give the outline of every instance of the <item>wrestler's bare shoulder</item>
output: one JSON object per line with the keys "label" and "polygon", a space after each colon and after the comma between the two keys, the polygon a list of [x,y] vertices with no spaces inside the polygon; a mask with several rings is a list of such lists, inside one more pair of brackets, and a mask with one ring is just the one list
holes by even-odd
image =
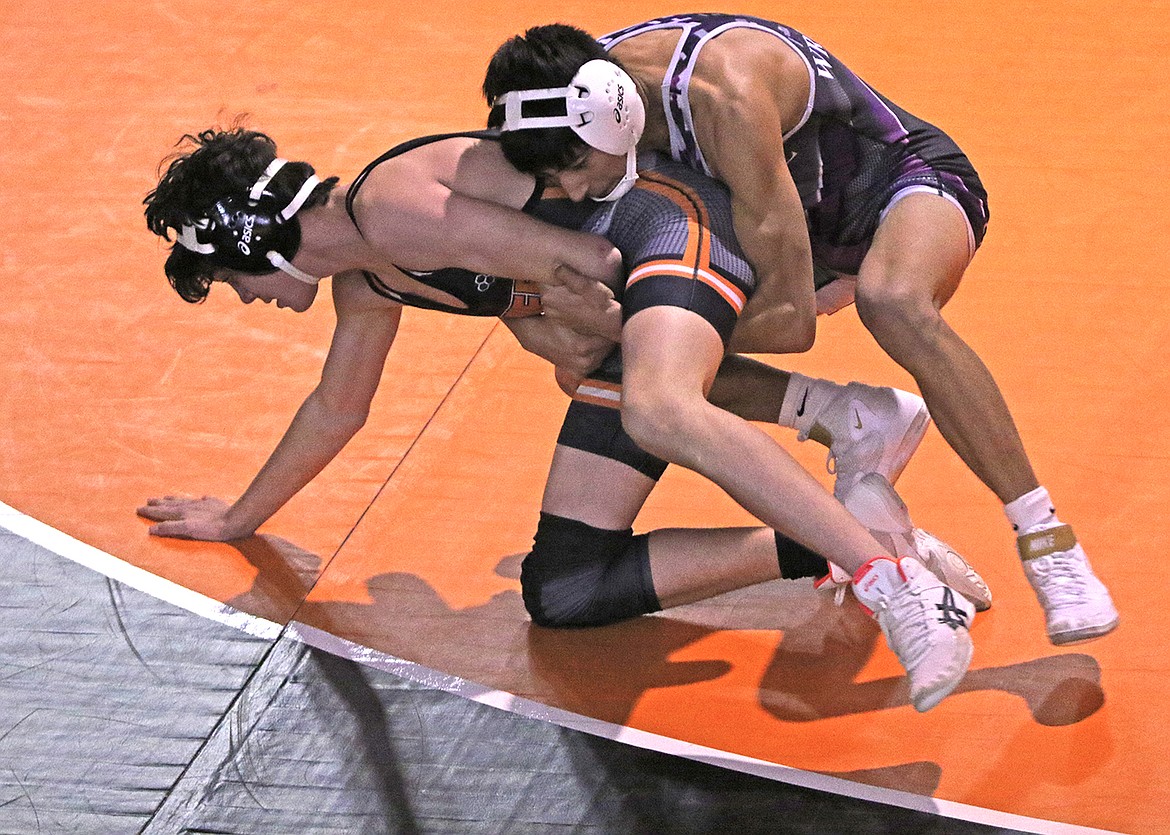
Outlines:
{"label": "wrestler's bare shoulder", "polygon": [[662,79],[669,65],[678,41],[679,31],[668,30],[650,30],[625,39],[614,45],[610,52],[634,78],[649,78]]}
{"label": "wrestler's bare shoulder", "polygon": [[696,61],[690,87],[692,107],[703,108],[736,104],[748,107],[759,106],[761,99],[769,98],[779,106],[785,130],[791,128],[804,114],[809,93],[808,67],[794,48],[772,34],[749,28],[732,28],[718,35],[705,44]]}
{"label": "wrestler's bare shoulder", "polygon": [[743,27],[729,29],[719,34],[706,43],[699,55],[695,68],[696,74],[728,78],[752,77],[763,83],[780,83],[792,80],[794,74],[798,77],[807,77],[806,64],[794,48],[770,32],[762,31],[752,28]]}
{"label": "wrestler's bare shoulder", "polygon": [[420,145],[385,161],[371,171],[354,200],[354,210],[359,216],[374,208],[380,212],[388,208],[424,210],[436,208],[452,193],[520,208],[531,194],[534,186],[533,179],[513,168],[505,159],[497,141],[476,137],[455,136]]}
{"label": "wrestler's bare shoulder", "polygon": [[418,193],[420,184],[449,180],[459,168],[464,157],[474,158],[472,151],[481,141],[473,137],[455,136],[419,145],[387,158],[370,170],[353,201],[355,209],[373,205],[392,196],[407,198]]}
{"label": "wrestler's bare shoulder", "polygon": [[[688,87],[688,98],[698,124],[707,122],[706,117],[719,118],[727,115],[728,108],[736,108],[747,113],[760,109],[765,99],[775,102],[784,130],[789,129],[804,116],[810,89],[807,66],[795,50],[773,34],[746,27],[736,27],[722,32],[705,42],[696,59]],[[654,88],[662,84],[675,52],[679,34],[677,30],[650,30],[624,40],[614,46],[611,52],[644,87],[643,95],[654,95]],[[657,101],[650,101],[650,110],[655,113],[661,108]]]}

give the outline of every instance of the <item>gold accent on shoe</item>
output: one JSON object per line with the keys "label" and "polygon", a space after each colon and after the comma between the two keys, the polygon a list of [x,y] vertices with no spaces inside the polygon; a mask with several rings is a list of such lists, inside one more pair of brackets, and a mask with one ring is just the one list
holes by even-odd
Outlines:
{"label": "gold accent on shoe", "polygon": [[1075,533],[1069,524],[1055,527],[1019,536],[1017,542],[1017,547],[1022,560],[1026,561],[1049,555],[1058,552],[1070,550],[1077,544]]}

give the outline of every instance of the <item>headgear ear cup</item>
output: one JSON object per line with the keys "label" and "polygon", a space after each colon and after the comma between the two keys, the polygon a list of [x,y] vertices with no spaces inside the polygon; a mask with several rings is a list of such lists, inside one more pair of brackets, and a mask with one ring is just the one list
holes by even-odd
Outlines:
{"label": "headgear ear cup", "polygon": [[634,81],[627,73],[614,63],[596,58],[584,64],[575,75],[566,94],[566,110],[570,117],[576,117],[570,127],[590,146],[607,153],[621,155],[635,148],[641,137],[645,124],[645,110]]}
{"label": "headgear ear cup", "polygon": [[[267,251],[266,257],[271,264],[296,279],[315,286],[321,279],[308,274],[293,265],[287,259],[295,255],[295,249],[286,257],[276,249]],[[279,214],[285,223],[292,221],[296,214],[308,199],[320,181],[315,175],[310,175],[301,186],[297,193]],[[299,234],[299,221],[297,226]]]}
{"label": "headgear ear cup", "polygon": [[273,160],[244,197],[229,195],[216,202],[206,216],[183,226],[178,232],[177,243],[187,249],[210,257],[217,266],[251,274],[266,274],[277,268],[305,283],[316,284],[321,280],[304,272],[289,263],[299,248],[301,240],[300,225],[295,216],[321,181],[314,175],[307,176],[290,202],[283,205],[267,187],[281,171],[288,161],[278,158]]}
{"label": "headgear ear cup", "polygon": [[[598,200],[607,201],[617,200],[631,188],[636,178],[636,147],[645,126],[645,108],[633,79],[615,63],[601,59],[595,59],[581,65],[568,87],[509,91],[495,101],[505,107],[503,131],[545,128],[568,127],[589,146],[605,153],[626,156],[626,174],[611,192]],[[565,116],[525,116],[522,111],[524,102],[553,100],[564,99],[566,110]]]}

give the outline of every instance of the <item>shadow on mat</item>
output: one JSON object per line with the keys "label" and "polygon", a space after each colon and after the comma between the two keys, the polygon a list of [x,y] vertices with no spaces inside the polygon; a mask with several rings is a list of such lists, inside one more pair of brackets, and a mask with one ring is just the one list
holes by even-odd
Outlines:
{"label": "shadow on mat", "polygon": [[[522,604],[516,591],[499,594],[483,605],[453,611],[427,583],[412,574],[390,573],[370,579],[371,604],[307,603],[297,618],[302,622],[397,657],[449,674],[623,727],[636,706],[653,689],[719,679],[731,671],[732,663],[723,659],[675,661],[675,654],[721,630],[659,615],[591,629],[551,630],[530,624],[522,614]],[[938,788],[942,767],[930,762],[911,762],[832,776],[931,796]],[[639,785],[620,795],[623,817],[644,822],[649,811]],[[861,689],[862,696],[852,702],[855,709],[866,712],[883,706],[871,700],[884,697],[882,691],[846,682],[845,689]],[[596,780],[601,772],[620,782],[622,771],[608,772],[595,762],[588,770]],[[701,705],[696,705],[696,721],[701,721]],[[760,779],[760,786],[775,786],[770,780]],[[737,785],[746,779],[741,775],[731,778]],[[681,785],[676,778],[670,785],[675,790]]]}
{"label": "shadow on mat", "polygon": [[318,556],[284,539],[269,535],[257,535],[244,540],[231,543],[258,572],[250,590],[228,601],[235,608],[278,623],[286,623],[291,620],[320,576],[324,561]]}
{"label": "shadow on mat", "polygon": [[[304,623],[400,658],[508,692],[540,696],[551,690],[558,707],[624,726],[638,701],[650,690],[718,679],[732,669],[727,659],[672,661],[677,652],[725,628],[660,614],[603,627],[571,630],[546,629],[529,623],[518,592],[501,592],[480,606],[454,610],[420,577],[403,573],[380,574],[367,582],[371,603],[303,603],[319,575],[321,559],[281,538],[258,535],[235,546],[259,572],[252,589],[230,602],[239,609],[283,622],[294,614]],[[858,683],[857,678],[875,650],[886,651],[877,624],[854,605],[836,606],[825,598],[788,589],[782,604],[761,620],[760,612],[745,613],[744,628],[776,629],[784,635],[760,683],[760,706],[782,721],[804,722],[909,705],[908,686],[903,675]],[[1059,654],[994,668],[972,669],[955,692],[1002,691],[1021,698],[1037,723],[1049,727],[1073,724],[1092,715],[1105,703],[1097,661],[1085,654]],[[496,574],[517,577],[521,554],[502,558]]]}
{"label": "shadow on mat", "polygon": [[[857,678],[874,650],[885,645],[876,622],[855,606],[832,606],[826,601],[819,616],[787,630],[761,682],[760,700],[763,707],[781,720],[802,722],[909,705],[909,688],[904,675],[858,683]],[[998,667],[971,669],[951,696],[978,691],[1001,691],[1021,698],[1037,723],[1046,726],[1070,725],[1088,718],[1104,705],[1100,666],[1093,657],[1083,654],[1058,654]]]}
{"label": "shadow on mat", "polygon": [[[354,774],[360,774],[363,788],[368,788],[364,802],[377,808],[377,831],[390,831],[403,835],[414,835],[423,831],[416,822],[410,798],[417,788],[399,766],[404,761],[397,746],[407,734],[397,729],[376,689],[369,682],[367,672],[356,662],[310,647],[308,654],[329,685],[335,698],[341,701],[358,728],[349,749],[354,761],[348,765]],[[371,831],[371,821],[365,821],[365,831]],[[333,704],[325,704],[326,709],[333,709]]]}

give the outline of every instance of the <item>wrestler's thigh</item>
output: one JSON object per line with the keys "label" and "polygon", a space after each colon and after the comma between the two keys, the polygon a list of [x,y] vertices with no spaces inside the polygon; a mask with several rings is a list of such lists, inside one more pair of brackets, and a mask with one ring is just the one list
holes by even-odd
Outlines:
{"label": "wrestler's thigh", "polygon": [[638,392],[666,388],[680,397],[706,393],[710,388],[724,355],[724,342],[714,326],[697,312],[679,307],[663,305],[640,310],[627,321],[622,331],[623,375],[623,398]]}
{"label": "wrestler's thigh", "polygon": [[859,271],[857,291],[859,300],[896,299],[928,302],[938,309],[947,303],[957,288],[973,254],[968,222],[962,210],[946,197],[930,193],[916,193],[905,197],[892,206],[880,224]]}
{"label": "wrestler's thigh", "polygon": [[629,528],[655,485],[656,480],[619,461],[586,451],[558,444],[555,451],[542,503],[542,512],[583,522],[594,527],[609,530],[623,530]]}

